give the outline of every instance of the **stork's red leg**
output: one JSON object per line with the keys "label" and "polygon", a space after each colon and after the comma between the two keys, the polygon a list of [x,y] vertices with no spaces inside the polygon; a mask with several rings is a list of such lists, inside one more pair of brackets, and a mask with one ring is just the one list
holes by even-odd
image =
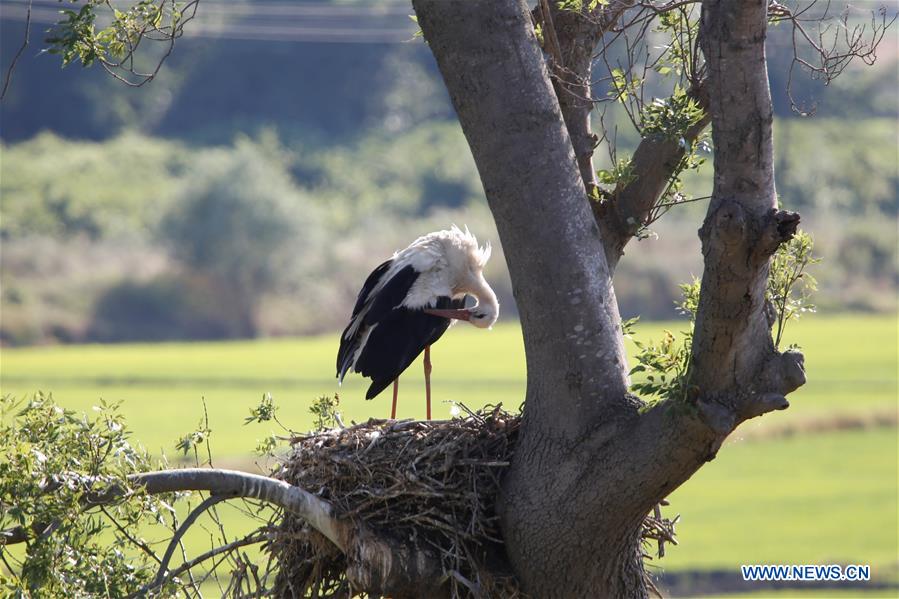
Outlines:
{"label": "stork's red leg", "polygon": [[396,419],[396,412],[398,392],[398,382],[399,376],[394,380],[393,389],[393,397],[391,415],[391,419]]}
{"label": "stork's red leg", "polygon": [[426,390],[426,419],[430,421],[431,419],[431,399],[430,376],[432,368],[430,357],[430,346],[426,345],[424,352],[424,361],[423,359]]}

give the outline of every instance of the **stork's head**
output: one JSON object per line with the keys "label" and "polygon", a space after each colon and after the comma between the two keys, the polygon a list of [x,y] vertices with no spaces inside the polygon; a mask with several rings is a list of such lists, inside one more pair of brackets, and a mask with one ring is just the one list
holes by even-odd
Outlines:
{"label": "stork's head", "polygon": [[449,231],[444,231],[443,242],[450,269],[453,274],[453,292],[456,297],[461,297],[467,294],[476,298],[478,303],[474,307],[458,310],[427,310],[432,314],[469,322],[479,328],[490,328],[498,318],[499,306],[495,293],[484,278],[483,270],[491,254],[491,247],[489,242],[482,247],[479,246],[477,240],[466,227],[464,231],[454,225]]}
{"label": "stork's head", "polygon": [[498,303],[493,295],[493,303],[484,302],[479,299],[479,303],[474,307],[467,309],[469,316],[468,321],[473,325],[479,328],[490,328],[496,321],[498,317]]}

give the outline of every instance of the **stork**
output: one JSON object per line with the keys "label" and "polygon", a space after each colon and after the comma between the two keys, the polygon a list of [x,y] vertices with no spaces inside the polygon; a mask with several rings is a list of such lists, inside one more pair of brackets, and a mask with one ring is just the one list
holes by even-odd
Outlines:
{"label": "stork", "polygon": [[[497,321],[499,307],[495,293],[483,277],[483,269],[491,254],[490,243],[481,248],[466,226],[464,231],[453,225],[451,229],[434,232],[422,236],[381,264],[369,275],[359,294],[349,323],[341,337],[337,360],[337,376],[341,384],[348,371],[352,370],[372,380],[365,399],[372,399],[393,382],[393,398],[391,418],[395,418],[399,375],[424,351],[424,370],[426,390],[426,417],[431,420],[430,381],[431,368],[430,346],[442,336],[454,320],[466,321],[479,328],[489,328]],[[466,295],[472,295],[478,302],[473,307],[465,308]]]}

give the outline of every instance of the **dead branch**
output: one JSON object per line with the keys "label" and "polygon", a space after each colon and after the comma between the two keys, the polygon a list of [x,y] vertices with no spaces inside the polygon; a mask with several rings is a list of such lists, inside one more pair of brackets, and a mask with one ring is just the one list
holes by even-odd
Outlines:
{"label": "dead branch", "polygon": [[[344,551],[347,525],[339,521],[332,505],[307,491],[278,480],[258,475],[228,470],[192,468],[186,469],[151,472],[135,474],[128,477],[129,482],[149,494],[156,494],[189,491],[205,491],[222,500],[241,497],[260,500],[283,508],[287,511],[306,520],[339,548]],[[85,507],[101,506],[122,499],[127,490],[115,485],[100,492],[90,492],[91,486],[101,482],[88,477],[73,477],[86,488]],[[2,544],[9,545],[28,541],[32,535],[20,526],[0,532]],[[61,486],[61,478],[46,486],[45,492],[52,492]],[[33,532],[46,529],[47,525],[33,524]]]}
{"label": "dead branch", "polygon": [[787,92],[792,110],[803,117],[814,113],[814,106],[808,107],[800,105],[793,92],[794,73],[797,68],[804,69],[814,79],[820,80],[826,85],[841,74],[856,58],[868,65],[873,65],[877,57],[876,51],[883,39],[886,31],[899,18],[895,15],[889,17],[883,5],[876,11],[871,11],[869,23],[855,24],[850,23],[851,7],[847,5],[838,15],[832,14],[831,1],[824,2],[821,10],[816,10],[820,3],[816,0],[809,1],[804,7],[791,8],[775,0],[769,0],[768,15],[771,22],[788,22],[791,27],[791,41],[793,54],[788,73]]}
{"label": "dead branch", "polygon": [[22,54],[30,42],[30,35],[32,11],[32,0],[29,0],[26,11],[25,30],[23,41],[14,56],[7,70],[2,89],[0,92],[0,101],[4,98],[8,89],[16,66]]}

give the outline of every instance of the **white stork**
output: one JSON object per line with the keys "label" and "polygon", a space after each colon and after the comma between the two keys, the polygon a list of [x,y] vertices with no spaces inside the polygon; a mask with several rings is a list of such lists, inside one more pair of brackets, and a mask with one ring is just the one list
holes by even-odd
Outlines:
{"label": "white stork", "polygon": [[[479,328],[489,328],[497,321],[499,306],[495,294],[484,278],[482,271],[491,253],[490,244],[480,248],[474,235],[453,225],[451,229],[424,235],[380,265],[369,275],[359,294],[349,323],[342,335],[337,358],[337,376],[341,382],[348,371],[352,370],[373,379],[365,397],[370,400],[393,382],[394,388],[391,417],[395,419],[399,376],[421,352],[425,352],[424,363],[427,420],[431,418],[430,395],[430,346],[440,338],[454,319],[467,321]],[[467,294],[476,298],[477,304],[469,308],[464,307]]]}

